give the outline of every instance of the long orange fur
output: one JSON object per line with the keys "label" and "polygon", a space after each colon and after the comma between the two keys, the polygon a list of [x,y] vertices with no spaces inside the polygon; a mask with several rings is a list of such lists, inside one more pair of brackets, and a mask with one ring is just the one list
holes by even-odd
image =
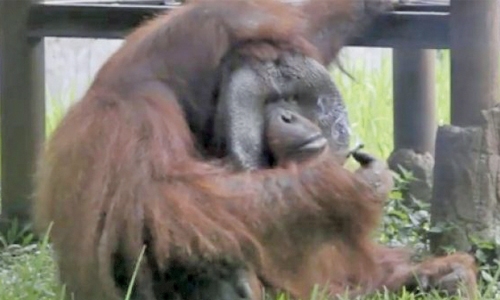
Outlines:
{"label": "long orange fur", "polygon": [[[145,244],[148,260],[142,262],[135,288],[145,299],[156,299],[153,283],[152,268],[165,272],[173,258],[194,262],[220,257],[229,257],[244,262],[269,289],[286,291],[297,297],[307,297],[315,284],[325,285],[332,296],[353,288],[353,294],[371,292],[385,286],[396,289],[405,284],[420,265],[412,265],[402,252],[375,245],[370,236],[380,217],[382,203],[367,185],[336,163],[326,153],[310,161],[281,168],[245,173],[233,173],[218,162],[206,160],[200,152],[187,118],[202,118],[213,109],[213,91],[217,88],[219,67],[225,55],[242,45],[241,54],[265,59],[271,55],[266,49],[273,49],[273,56],[285,51],[293,51],[316,58],[326,65],[334,59],[350,31],[342,29],[358,23],[359,8],[349,0],[312,0],[304,6],[292,6],[269,0],[194,1],[175,11],[149,21],[128,36],[123,45],[102,67],[84,97],[71,108],[48,141],[41,157],[36,179],[34,222],[39,232],[43,234],[52,222],[51,240],[54,246],[61,280],[75,299],[121,299],[124,291],[117,287],[112,274],[114,256],[118,251],[126,259],[124,263],[130,273]],[[421,267],[433,274],[455,262],[465,264],[473,273],[473,263],[468,256],[458,255],[435,260]]]}

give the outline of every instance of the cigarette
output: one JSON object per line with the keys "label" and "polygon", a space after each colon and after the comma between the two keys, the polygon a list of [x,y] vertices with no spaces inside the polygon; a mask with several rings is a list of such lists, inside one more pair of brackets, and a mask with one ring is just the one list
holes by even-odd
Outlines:
{"label": "cigarette", "polygon": [[362,143],[358,143],[358,145],[357,145],[353,148],[347,153],[347,157],[349,157],[354,153],[364,148],[364,144]]}

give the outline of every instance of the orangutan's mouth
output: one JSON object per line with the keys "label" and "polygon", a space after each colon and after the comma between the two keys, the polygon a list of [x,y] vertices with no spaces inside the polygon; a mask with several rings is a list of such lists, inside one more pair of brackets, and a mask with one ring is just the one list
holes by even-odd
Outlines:
{"label": "orangutan's mouth", "polygon": [[303,143],[299,144],[297,148],[297,151],[313,151],[321,149],[327,146],[327,139],[321,134],[316,134],[303,142]]}

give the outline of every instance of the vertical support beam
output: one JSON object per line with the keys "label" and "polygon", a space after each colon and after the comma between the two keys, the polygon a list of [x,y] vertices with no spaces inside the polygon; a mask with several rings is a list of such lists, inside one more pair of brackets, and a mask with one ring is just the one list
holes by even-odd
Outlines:
{"label": "vertical support beam", "polygon": [[451,64],[451,124],[459,126],[468,126],[479,125],[481,121],[481,110],[488,109],[499,100],[500,74],[500,0],[451,0],[450,32]]}
{"label": "vertical support beam", "polygon": [[44,123],[45,113],[44,50],[43,39],[27,39],[27,21],[32,0],[17,0],[13,1],[0,1],[0,112],[1,146],[1,199],[2,203],[1,226],[17,218],[23,225],[29,221],[30,213],[30,199],[33,188],[32,180],[37,152],[43,140],[45,132]]}
{"label": "vertical support beam", "polygon": [[428,152],[432,155],[434,154],[435,137],[437,127],[435,107],[435,50],[428,50],[404,48],[398,48],[393,50],[394,113],[394,136],[395,150],[404,149],[409,149],[421,154]]}

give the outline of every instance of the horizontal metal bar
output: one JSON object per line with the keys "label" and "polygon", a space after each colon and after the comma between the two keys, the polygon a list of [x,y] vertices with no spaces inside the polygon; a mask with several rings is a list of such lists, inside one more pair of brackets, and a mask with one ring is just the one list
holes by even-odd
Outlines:
{"label": "horizontal metal bar", "polygon": [[[30,14],[29,25],[31,37],[60,37],[120,39],[126,35],[143,21],[156,15],[177,8],[180,4],[152,5],[139,5],[69,4],[53,4],[45,3],[33,5]],[[369,29],[362,35],[353,39],[348,44],[355,46],[382,47],[389,47],[410,46],[418,48],[447,48],[449,44],[449,15],[445,12],[428,12],[398,11],[385,14],[379,17]]]}
{"label": "horizontal metal bar", "polygon": [[60,37],[120,39],[145,20],[152,17],[157,14],[163,13],[176,8],[180,5],[134,5],[122,4],[118,5],[94,4],[57,4],[44,3],[40,4],[34,4],[30,11],[29,24],[30,31],[29,35],[32,37]]}
{"label": "horizontal metal bar", "polygon": [[400,11],[424,12],[449,12],[451,6],[447,5],[435,5],[415,4],[401,4],[403,5],[398,5],[397,10]]}
{"label": "horizontal metal bar", "polygon": [[445,49],[449,47],[449,13],[433,13],[411,12],[394,12],[385,14],[376,19],[374,23],[362,35],[351,40],[348,44],[354,46],[377,47],[388,47],[392,48],[403,47],[410,47],[424,49]]}

